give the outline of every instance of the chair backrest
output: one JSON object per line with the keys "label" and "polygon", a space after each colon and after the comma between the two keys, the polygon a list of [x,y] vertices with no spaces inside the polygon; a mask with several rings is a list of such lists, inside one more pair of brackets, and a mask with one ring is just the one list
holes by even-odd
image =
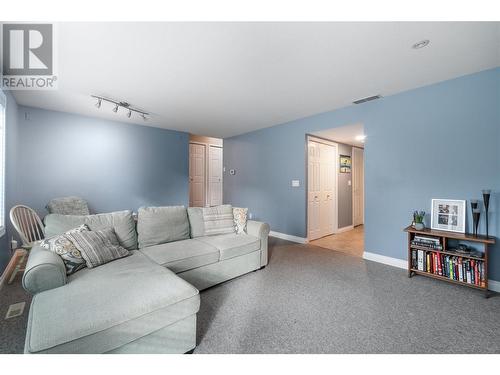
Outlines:
{"label": "chair backrest", "polygon": [[10,211],[10,219],[14,227],[18,233],[23,243],[23,247],[31,248],[34,242],[43,239],[45,235],[44,227],[42,222],[36,212],[29,207],[22,205],[15,205]]}

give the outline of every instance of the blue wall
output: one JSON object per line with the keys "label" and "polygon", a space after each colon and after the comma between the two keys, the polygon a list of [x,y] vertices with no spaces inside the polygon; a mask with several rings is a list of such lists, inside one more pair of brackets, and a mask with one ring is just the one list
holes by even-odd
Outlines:
{"label": "blue wall", "polygon": [[[224,164],[227,170],[236,169],[234,177],[226,173],[224,181],[224,200],[228,203],[248,207],[255,217],[270,223],[272,230],[306,238],[305,145],[305,133],[363,122],[366,136],[365,154],[365,251],[406,260],[405,236],[401,230],[410,222],[412,210],[421,209],[430,212],[431,198],[450,198],[463,199],[480,198],[481,188],[494,189],[490,219],[490,233],[497,236],[500,232],[500,223],[498,219],[500,183],[500,68],[497,68],[409,91],[368,103],[321,114],[224,140]],[[490,270],[492,279],[500,280],[500,248],[498,244],[491,255],[492,266]],[[291,179],[301,179],[301,188],[290,188]]]}
{"label": "blue wall", "polygon": [[77,115],[20,106],[18,118],[19,153],[16,201],[32,207],[42,215],[46,214],[45,205],[52,198],[61,196],[76,195],[85,198],[93,212],[107,212],[116,210],[131,209],[135,210],[142,205],[155,205],[188,204],[188,151],[189,135],[187,133],[109,121]]}

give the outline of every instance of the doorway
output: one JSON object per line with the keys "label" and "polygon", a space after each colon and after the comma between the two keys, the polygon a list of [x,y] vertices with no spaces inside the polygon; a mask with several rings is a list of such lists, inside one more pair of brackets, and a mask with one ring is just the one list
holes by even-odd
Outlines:
{"label": "doorway", "polygon": [[337,146],[335,143],[322,139],[314,137],[308,137],[308,144],[308,237],[310,241],[333,234],[337,225],[336,220],[336,181],[336,170]]}
{"label": "doorway", "polygon": [[[332,250],[343,252],[353,256],[362,257],[364,250],[364,131],[362,123],[310,134],[306,137],[307,147],[307,227],[308,242],[313,245]],[[332,201],[328,202],[326,196],[330,197]],[[332,219],[328,214],[334,215]],[[329,185],[330,180],[333,186]]]}
{"label": "doorway", "polygon": [[219,205],[223,204],[223,140],[218,138],[209,137],[194,135],[190,135],[189,152],[189,207],[207,207]]}

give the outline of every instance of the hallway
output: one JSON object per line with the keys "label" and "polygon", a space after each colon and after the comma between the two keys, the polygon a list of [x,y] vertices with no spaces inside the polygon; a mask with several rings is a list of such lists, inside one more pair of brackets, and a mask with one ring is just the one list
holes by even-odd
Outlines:
{"label": "hallway", "polygon": [[364,225],[359,225],[352,230],[337,234],[327,236],[310,242],[311,245],[317,246],[345,253],[357,257],[362,257],[364,250]]}

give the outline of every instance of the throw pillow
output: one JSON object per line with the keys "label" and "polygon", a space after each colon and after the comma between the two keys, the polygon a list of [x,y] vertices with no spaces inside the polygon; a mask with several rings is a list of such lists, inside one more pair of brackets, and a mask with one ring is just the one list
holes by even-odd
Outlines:
{"label": "throw pillow", "polygon": [[221,205],[207,208],[203,208],[204,234],[206,236],[224,234],[231,233],[235,233],[233,211],[231,205]]}
{"label": "throw pillow", "polygon": [[88,226],[84,224],[68,231],[63,234],[44,239],[38,245],[55,253],[61,257],[64,263],[66,270],[66,274],[70,275],[86,267],[86,263],[81,254],[81,253],[75,246],[66,236],[66,234],[80,232],[89,231]]}
{"label": "throw pillow", "polygon": [[108,228],[98,231],[74,232],[65,235],[75,246],[81,253],[86,262],[88,268],[92,268],[129,255],[129,251],[121,246],[118,241],[117,237],[113,228]]}
{"label": "throw pillow", "polygon": [[246,233],[247,227],[247,220],[248,208],[245,208],[233,207],[234,224],[235,228],[237,234]]}

